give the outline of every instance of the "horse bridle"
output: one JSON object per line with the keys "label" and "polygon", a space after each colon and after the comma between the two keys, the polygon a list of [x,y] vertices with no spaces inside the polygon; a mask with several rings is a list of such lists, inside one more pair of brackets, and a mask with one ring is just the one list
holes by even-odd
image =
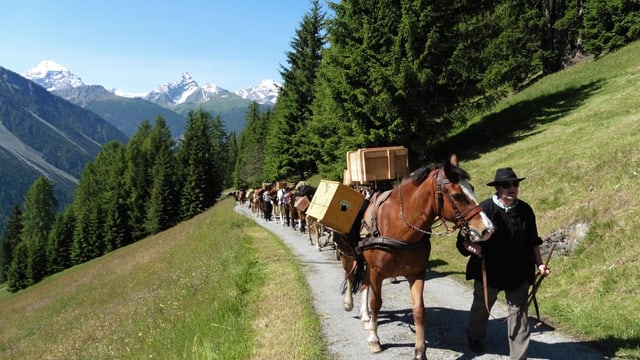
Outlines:
{"label": "horse bridle", "polygon": [[[449,192],[445,185],[451,183],[448,178],[439,176],[444,172],[441,167],[436,174],[431,176],[436,176],[436,182],[434,182],[434,190],[437,195],[437,215],[436,219],[440,219],[449,233],[454,231],[459,228],[464,232],[469,232],[469,221],[472,218],[483,210],[480,204],[463,212],[458,209],[452,195]],[[449,228],[446,222],[441,215],[444,204],[444,196],[447,196],[455,214],[455,224],[453,228]],[[402,198],[401,183],[398,188],[401,212],[400,210],[400,216],[403,222],[413,230],[426,234],[431,234],[431,231],[425,231],[408,222],[404,216],[403,202]]]}

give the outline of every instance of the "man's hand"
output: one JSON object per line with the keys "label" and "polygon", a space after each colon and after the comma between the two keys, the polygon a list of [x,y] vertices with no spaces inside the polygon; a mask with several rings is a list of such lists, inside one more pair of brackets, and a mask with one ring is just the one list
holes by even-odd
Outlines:
{"label": "man's hand", "polygon": [[541,265],[538,265],[538,270],[541,276],[544,277],[548,276],[550,272],[550,268],[547,265],[543,264],[539,264]]}

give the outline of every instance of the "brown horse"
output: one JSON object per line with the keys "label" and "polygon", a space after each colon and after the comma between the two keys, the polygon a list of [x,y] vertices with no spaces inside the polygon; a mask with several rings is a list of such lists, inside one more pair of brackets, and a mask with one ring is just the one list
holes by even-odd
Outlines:
{"label": "brown horse", "polygon": [[[378,196],[373,196],[364,213],[360,235],[339,236],[336,242],[342,251],[342,263],[348,280],[344,304],[345,310],[351,310],[353,303],[351,288],[358,290],[357,284],[362,281],[362,300],[361,319],[369,331],[368,342],[369,350],[374,353],[382,351],[377,331],[378,314],[382,304],[382,283],[385,278],[404,276],[410,287],[416,336],[414,359],[426,359],[423,288],[430,251],[430,231],[433,223],[439,219],[446,227],[446,220],[455,223],[453,230],[459,228],[468,233],[471,241],[476,242],[487,240],[494,230],[493,225],[476,200],[468,173],[459,167],[456,156],[452,155],[444,165],[434,169],[422,168],[416,171],[394,188],[383,201],[378,201]],[[370,314],[366,302],[368,292]]]}

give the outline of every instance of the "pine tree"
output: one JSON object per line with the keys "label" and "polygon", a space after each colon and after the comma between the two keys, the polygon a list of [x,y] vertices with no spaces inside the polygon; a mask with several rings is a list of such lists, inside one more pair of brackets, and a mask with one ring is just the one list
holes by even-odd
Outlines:
{"label": "pine tree", "polygon": [[181,202],[181,219],[188,219],[202,212],[214,204],[219,194],[216,190],[224,179],[216,179],[216,167],[215,160],[217,156],[213,153],[214,149],[211,136],[213,123],[212,115],[202,110],[192,111],[188,112],[187,123],[183,138],[180,142],[178,149],[178,154],[183,186],[180,198]]}
{"label": "pine tree", "polygon": [[150,122],[145,119],[139,126],[137,131],[130,139],[126,147],[126,161],[127,167],[125,175],[125,180],[127,191],[129,197],[127,201],[128,207],[128,217],[131,228],[131,233],[133,241],[138,240],[148,235],[144,226],[147,208],[146,208],[150,195],[149,191],[152,187],[152,180],[150,172],[152,167],[152,162],[150,159],[150,155],[146,150],[144,145],[148,138],[152,129]]}
{"label": "pine tree", "polygon": [[97,195],[99,200],[95,205],[103,216],[99,230],[102,243],[99,247],[102,254],[132,243],[131,227],[128,215],[129,209],[127,201],[129,194],[125,179],[127,167],[125,146],[115,140],[105,144],[96,158],[94,165],[97,176],[103,180],[98,184]]}
{"label": "pine tree", "polygon": [[36,180],[28,191],[25,197],[24,212],[22,218],[22,222],[23,230],[21,234],[21,243],[24,243],[28,252],[27,276],[31,283],[35,283],[39,281],[48,274],[47,269],[46,246],[50,230],[55,220],[55,212],[57,205],[57,201],[53,193],[53,184],[47,177],[41,177]]}
{"label": "pine tree", "polygon": [[13,252],[13,257],[11,262],[7,271],[7,287],[10,292],[16,292],[33,284],[33,282],[29,275],[29,266],[30,258],[28,244],[19,241]]}
{"label": "pine tree", "polygon": [[71,257],[73,264],[79,264],[100,256],[104,253],[104,245],[102,232],[104,220],[103,214],[100,212],[101,190],[101,184],[102,179],[99,178],[95,164],[90,162],[85,165],[77,188],[74,196],[73,207],[75,222]]}
{"label": "pine tree", "polygon": [[640,39],[640,2],[636,0],[619,0],[615,1],[603,0],[591,0],[585,2],[584,11],[584,27],[581,32],[585,50],[597,56],[605,52],[617,49],[635,40]]}
{"label": "pine tree", "polygon": [[265,157],[265,136],[268,130],[269,113],[262,114],[257,103],[253,101],[249,107],[246,117],[246,124],[240,135],[239,146],[239,150],[234,173],[234,183],[239,184],[246,184],[250,187],[256,187],[260,185],[263,179],[262,174],[263,165]]}
{"label": "pine tree", "polygon": [[20,241],[20,237],[22,232],[22,212],[20,206],[16,204],[14,204],[7,224],[4,230],[2,238],[0,240],[0,283],[4,282],[7,278],[7,272],[13,258],[13,254],[16,247]]}
{"label": "pine tree", "polygon": [[210,123],[210,131],[213,165],[213,172],[212,177],[214,181],[212,184],[212,194],[214,197],[214,202],[222,194],[226,180],[226,175],[230,166],[230,152],[229,145],[227,141],[228,135],[219,114],[213,118]]}
{"label": "pine tree", "polygon": [[325,15],[322,11],[318,0],[314,0],[310,11],[305,14],[301,23],[291,44],[292,50],[286,54],[289,67],[282,67],[281,72],[284,82],[273,112],[273,122],[268,125],[269,130],[265,146],[266,153],[263,171],[263,179],[270,181],[275,181],[293,176],[303,178],[317,171],[315,159],[317,153],[308,136],[307,126],[312,117],[312,105],[315,95],[314,91],[318,72],[322,58],[322,51],[326,42],[323,32],[325,20]]}
{"label": "pine tree", "polygon": [[226,144],[227,142],[228,152],[229,153],[225,177],[225,181],[224,188],[235,186],[237,188],[246,187],[246,184],[239,184],[235,182],[234,177],[235,165],[237,162],[239,152],[239,148],[237,136],[235,130],[233,130],[228,134]]}
{"label": "pine tree", "polygon": [[73,237],[75,222],[73,207],[68,207],[60,213],[59,213],[50,231],[46,250],[48,269],[48,273],[52,274],[63,270],[72,266],[71,255],[71,251],[73,243]]}
{"label": "pine tree", "polygon": [[177,161],[175,157],[174,148],[175,144],[170,131],[165,121],[162,117],[158,116],[145,146],[153,160],[153,165],[151,170],[152,182],[144,226],[147,233],[154,234],[175,225],[178,221],[180,212],[179,191],[180,185],[178,180],[177,165]]}

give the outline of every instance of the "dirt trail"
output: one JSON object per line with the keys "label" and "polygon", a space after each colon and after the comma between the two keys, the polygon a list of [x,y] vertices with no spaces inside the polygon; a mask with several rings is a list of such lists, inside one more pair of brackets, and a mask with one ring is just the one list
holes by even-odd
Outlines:
{"label": "dirt trail", "polygon": [[[366,340],[368,333],[363,328],[357,316],[357,310],[360,305],[360,295],[354,296],[354,310],[346,313],[342,307],[342,296],[339,291],[343,278],[342,268],[336,260],[334,251],[329,248],[319,251],[317,247],[309,245],[308,236],[276,222],[269,222],[253,216],[246,207],[235,206],[236,211],[252,218],[259,224],[276,235],[289,246],[302,265],[314,299],[314,306],[322,322],[324,335],[327,340],[330,352],[338,359],[373,359],[377,360],[398,359],[408,359],[412,357],[415,340],[411,303],[408,285],[403,279],[397,285],[385,280],[382,291],[383,303],[379,318],[379,335],[383,348],[382,353],[372,354],[368,351]],[[467,349],[465,328],[472,295],[470,287],[436,271],[430,271],[425,287],[427,357],[431,360],[458,359],[508,359],[508,345],[506,337],[506,325],[503,321],[506,311],[502,293],[492,311],[494,318],[489,321],[488,337],[485,341],[486,354],[476,356]],[[532,330],[529,354],[530,359],[586,360],[609,358],[582,343],[545,326]]]}

